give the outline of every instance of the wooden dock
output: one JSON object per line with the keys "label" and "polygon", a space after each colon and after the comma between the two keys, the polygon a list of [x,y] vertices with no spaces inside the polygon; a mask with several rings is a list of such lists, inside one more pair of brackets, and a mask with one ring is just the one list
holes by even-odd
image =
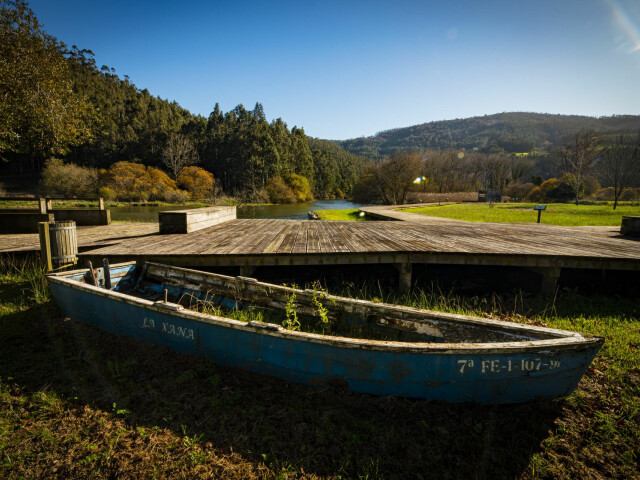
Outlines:
{"label": "wooden dock", "polygon": [[500,224],[461,222],[451,223],[424,223],[379,221],[357,222],[258,219],[230,221],[189,234],[151,235],[122,240],[111,246],[91,250],[79,256],[95,261],[107,257],[112,262],[128,260],[151,260],[185,266],[238,266],[243,275],[249,275],[256,267],[278,265],[338,265],[383,263],[396,265],[400,273],[401,285],[405,288],[410,284],[412,264],[449,264],[526,267],[543,275],[543,291],[554,290],[562,268],[579,268],[613,270],[640,270],[640,241],[620,235],[618,227],[586,228],[531,224]]}
{"label": "wooden dock", "polygon": [[[109,225],[77,227],[78,248],[81,250],[103,246],[116,244],[125,240],[142,238],[147,235],[157,234],[159,229],[158,223],[130,223],[114,223]],[[0,235],[0,253],[24,253],[40,251],[40,247],[38,233],[33,234],[4,234]]]}
{"label": "wooden dock", "polygon": [[[563,227],[530,223],[508,224],[467,222],[396,211],[390,207],[365,207],[363,212],[393,221],[352,222],[264,219],[231,220],[187,234],[160,234],[158,223],[118,223],[109,225],[77,228],[80,258],[96,263],[107,257],[112,262],[131,260],[142,261],[149,260],[191,267],[239,267],[241,275],[249,275],[259,266],[391,264],[398,268],[401,288],[407,288],[411,283],[412,264],[440,264],[524,267],[542,275],[542,290],[548,293],[554,292],[562,268],[613,270],[640,270],[640,239],[621,235],[618,227]],[[38,234],[0,235],[0,253],[40,251]]]}

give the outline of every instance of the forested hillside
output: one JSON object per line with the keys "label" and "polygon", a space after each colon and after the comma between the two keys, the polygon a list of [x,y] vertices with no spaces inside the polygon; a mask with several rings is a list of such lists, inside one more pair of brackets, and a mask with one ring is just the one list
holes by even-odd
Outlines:
{"label": "forested hillside", "polygon": [[308,139],[314,161],[315,190],[325,197],[337,197],[342,198],[346,193],[350,192],[357,181],[364,166],[369,160],[367,158],[350,153],[345,150],[334,143],[329,141],[309,137]]}
{"label": "forested hillside", "polygon": [[437,149],[476,149],[490,153],[521,153],[535,150],[544,152],[567,143],[576,132],[591,130],[609,136],[620,134],[634,134],[640,130],[640,116],[588,117],[584,116],[512,112],[470,118],[432,122],[414,126],[383,131],[372,137],[364,137],[336,142],[348,151],[374,159],[379,159],[393,154],[399,151]]}
{"label": "forested hillside", "polygon": [[[224,114],[216,103],[208,118],[193,114],[176,103],[153,96],[148,90],[136,87],[126,75],[122,78],[110,67],[97,65],[91,50],[68,46],[46,32],[26,2],[17,0],[0,2],[0,94],[3,99],[0,108],[0,174],[38,174],[48,158],[55,157],[77,166],[106,169],[118,162],[131,162],[162,169],[177,179],[180,168],[194,163],[212,173],[219,188],[227,194],[265,199],[256,193],[264,190],[270,179],[304,177],[316,195],[326,197],[341,196],[350,191],[358,176],[363,160],[328,142],[314,141],[312,149],[303,128],[290,127],[280,118],[268,123],[260,102],[250,111],[240,105]],[[184,164],[176,166],[176,148],[179,143],[188,154]]]}
{"label": "forested hillside", "polygon": [[137,160],[148,165],[159,165],[161,152],[171,134],[184,131],[189,132],[196,130],[196,126],[205,122],[203,118],[192,114],[175,103],[152,96],[146,89],[140,89],[130,82],[126,75],[122,80],[114,69],[104,66],[98,69],[91,50],[81,50],[75,46],[65,52],[66,58],[74,93],[90,105],[92,115],[89,123],[93,137],[80,145],[71,147],[65,159],[77,164],[104,167],[121,160]]}

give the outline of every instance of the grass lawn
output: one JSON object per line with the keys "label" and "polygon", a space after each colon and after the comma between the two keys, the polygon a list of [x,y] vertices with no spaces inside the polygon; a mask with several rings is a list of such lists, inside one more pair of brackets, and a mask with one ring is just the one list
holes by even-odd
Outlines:
{"label": "grass lawn", "polygon": [[[530,222],[535,223],[537,219],[537,212],[533,210],[535,203],[509,203],[489,205],[482,203],[466,203],[460,204],[402,209],[407,212],[476,222],[501,222],[505,223],[518,222]],[[622,204],[614,211],[611,205],[587,205],[561,204],[546,204],[548,209],[542,212],[541,223],[568,226],[620,226],[622,216],[640,216],[640,205]]]}
{"label": "grass lawn", "polygon": [[337,209],[335,210],[317,210],[316,212],[319,216],[321,220],[353,221],[361,221],[366,219],[363,217],[359,216],[359,209]]}
{"label": "grass lawn", "polygon": [[607,341],[575,393],[564,399],[503,406],[429,404],[420,400],[360,395],[344,391],[308,387],[250,373],[104,332],[64,318],[50,298],[41,274],[33,265],[0,261],[0,478],[218,478],[222,479],[365,478],[640,478],[640,299],[582,295],[564,290],[553,303],[540,297],[516,293],[511,296],[464,297],[434,288],[399,297],[387,292],[344,286],[342,293],[455,312],[473,313],[508,320],[582,331],[604,336]]}

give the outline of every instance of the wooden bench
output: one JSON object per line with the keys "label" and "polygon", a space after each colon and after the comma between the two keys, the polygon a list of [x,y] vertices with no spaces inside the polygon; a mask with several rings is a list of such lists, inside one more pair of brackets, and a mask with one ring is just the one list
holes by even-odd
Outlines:
{"label": "wooden bench", "polygon": [[189,233],[216,225],[227,221],[236,219],[236,206],[222,206],[220,207],[208,207],[195,209],[191,209],[159,212],[160,234]]}

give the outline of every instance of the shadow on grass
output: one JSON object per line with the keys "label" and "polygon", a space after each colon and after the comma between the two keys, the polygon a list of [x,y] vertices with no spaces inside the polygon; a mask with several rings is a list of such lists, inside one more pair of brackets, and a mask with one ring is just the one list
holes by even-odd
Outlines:
{"label": "shadow on grass", "polygon": [[484,406],[432,404],[417,400],[366,396],[340,391],[315,389],[249,373],[239,369],[220,367],[206,360],[109,334],[88,326],[64,319],[52,303],[21,313],[0,317],[0,377],[10,377],[28,393],[47,389],[66,399],[107,411],[127,409],[126,421],[133,426],[167,427],[180,436],[187,434],[211,443],[215,450],[237,452],[252,463],[265,463],[276,472],[283,467],[322,476],[401,478],[513,478],[521,475],[560,414],[562,402],[542,402],[511,406]]}

